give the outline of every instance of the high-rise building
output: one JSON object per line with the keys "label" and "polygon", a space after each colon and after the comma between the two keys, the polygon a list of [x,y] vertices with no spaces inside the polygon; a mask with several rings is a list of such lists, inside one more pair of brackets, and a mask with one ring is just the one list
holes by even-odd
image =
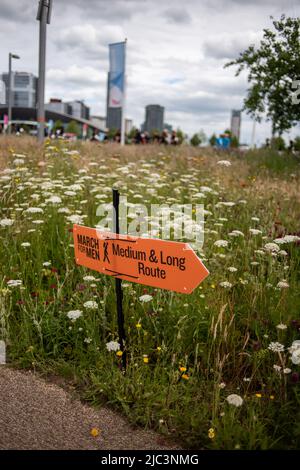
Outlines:
{"label": "high-rise building", "polygon": [[[12,91],[12,107],[28,107],[35,108],[37,99],[37,77],[30,73],[24,72],[20,72],[12,71]],[[5,104],[9,103],[8,102],[8,97],[9,73],[2,73],[2,79],[5,84],[6,93]]]}
{"label": "high-rise building", "polygon": [[231,113],[231,135],[237,138],[238,142],[240,140],[240,136],[241,120],[241,110],[232,110]]}
{"label": "high-rise building", "polygon": [[156,130],[160,132],[162,132],[163,128],[164,118],[164,107],[163,107],[159,105],[148,105],[145,109],[145,119],[144,130],[150,132],[154,130]]}
{"label": "high-rise building", "polygon": [[63,102],[61,99],[53,98],[51,98],[49,102],[49,103],[46,104],[45,107],[46,110],[55,112],[60,113],[68,114],[68,104]]}
{"label": "high-rise building", "polygon": [[77,118],[81,118],[84,119],[89,120],[90,110],[90,108],[84,104],[84,102],[79,100],[75,100],[67,103],[67,114],[69,114]]}

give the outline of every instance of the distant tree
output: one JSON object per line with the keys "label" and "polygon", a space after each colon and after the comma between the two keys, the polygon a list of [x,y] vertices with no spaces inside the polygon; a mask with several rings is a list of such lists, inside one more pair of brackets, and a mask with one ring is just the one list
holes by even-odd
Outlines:
{"label": "distant tree", "polygon": [[299,136],[295,138],[294,141],[294,148],[296,151],[300,151],[300,138]]}
{"label": "distant tree", "polygon": [[127,136],[129,139],[133,139],[135,136],[137,129],[137,128],[133,126],[130,131],[127,135]]}
{"label": "distant tree", "polygon": [[293,18],[282,15],[279,21],[273,21],[274,31],[266,29],[259,47],[251,45],[235,60],[227,63],[224,67],[238,65],[236,75],[248,69],[248,81],[250,85],[247,96],[244,102],[244,109],[255,119],[260,123],[262,114],[266,113],[267,119],[272,122],[272,135],[281,134],[295,125],[300,119],[300,106],[293,99],[296,93],[292,83],[300,79],[300,18]]}
{"label": "distant tree", "polygon": [[116,136],[117,132],[118,132],[116,128],[110,128],[107,134],[108,139],[110,140],[114,140],[114,139]]}
{"label": "distant tree", "polygon": [[177,128],[176,133],[176,134],[178,138],[178,143],[181,144],[184,142],[186,137],[183,131],[179,128]]}
{"label": "distant tree", "polygon": [[285,148],[286,148],[284,139],[280,136],[279,136],[271,139],[271,147],[276,150],[281,151],[285,150]]}
{"label": "distant tree", "polygon": [[209,137],[209,142],[212,147],[216,145],[216,140],[217,138],[214,132],[210,138]]}
{"label": "distant tree", "polygon": [[231,147],[234,148],[238,148],[239,146],[239,141],[237,137],[235,136],[231,136]]}
{"label": "distant tree", "polygon": [[71,133],[76,135],[79,136],[80,136],[81,133],[80,128],[76,121],[72,120],[67,124],[66,131],[67,133]]}
{"label": "distant tree", "polygon": [[199,136],[199,134],[195,133],[190,140],[190,144],[195,147],[197,147],[201,144],[201,140]]}
{"label": "distant tree", "polygon": [[53,127],[53,132],[56,133],[54,132],[58,129],[60,129],[64,127],[63,125],[63,122],[60,120],[56,120]]}

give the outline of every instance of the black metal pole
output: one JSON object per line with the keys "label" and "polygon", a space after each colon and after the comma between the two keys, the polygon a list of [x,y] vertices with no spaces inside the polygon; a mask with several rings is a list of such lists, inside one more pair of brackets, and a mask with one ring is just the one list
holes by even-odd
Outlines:
{"label": "black metal pole", "polygon": [[[122,304],[122,290],[121,279],[116,278],[115,281],[116,296],[117,304],[118,333],[119,335],[120,348],[122,352],[122,365],[124,372],[126,369],[126,350],[125,343],[126,341],[124,323],[124,318]],[[114,232],[119,235],[119,192],[117,189],[113,189],[113,207],[114,209],[113,214],[113,218]]]}

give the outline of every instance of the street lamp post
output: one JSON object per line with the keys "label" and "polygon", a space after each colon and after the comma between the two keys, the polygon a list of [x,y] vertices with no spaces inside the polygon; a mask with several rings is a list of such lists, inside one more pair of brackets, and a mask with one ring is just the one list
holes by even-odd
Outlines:
{"label": "street lamp post", "polygon": [[38,132],[38,139],[41,144],[44,140],[45,118],[45,109],[44,105],[45,93],[45,76],[46,54],[46,36],[47,24],[50,24],[52,5],[52,0],[39,0],[39,4],[37,16],[37,20],[40,21],[39,38],[39,66],[38,89],[37,110]]}
{"label": "street lamp post", "polygon": [[12,53],[9,53],[9,66],[8,85],[8,134],[11,134],[11,130],[12,112],[12,59],[19,59],[21,58],[17,55]]}

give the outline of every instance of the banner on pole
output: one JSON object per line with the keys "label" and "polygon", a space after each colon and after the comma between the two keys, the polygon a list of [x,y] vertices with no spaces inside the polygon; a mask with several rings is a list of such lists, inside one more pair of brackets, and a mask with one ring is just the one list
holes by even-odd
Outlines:
{"label": "banner on pole", "polygon": [[119,43],[109,44],[109,60],[110,64],[109,75],[109,107],[114,108],[119,108],[123,106],[124,94],[125,70],[125,46],[126,42],[121,42]]}

